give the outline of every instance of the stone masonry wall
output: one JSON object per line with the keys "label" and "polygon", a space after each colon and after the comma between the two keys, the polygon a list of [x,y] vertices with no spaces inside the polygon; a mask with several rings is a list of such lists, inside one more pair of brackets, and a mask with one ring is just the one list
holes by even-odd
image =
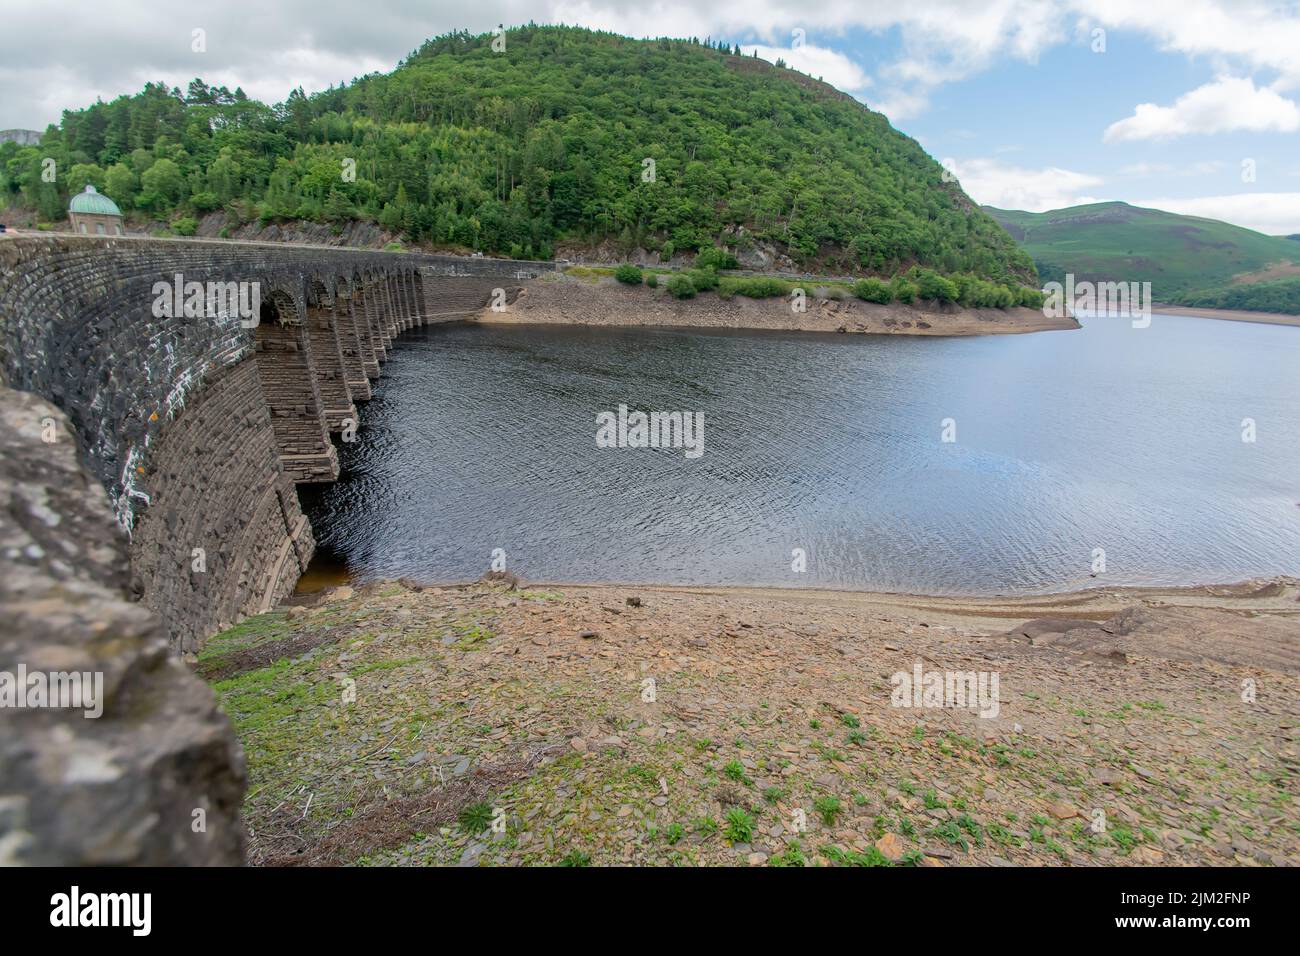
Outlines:
{"label": "stone masonry wall", "polygon": [[[106,490],[119,523],[129,536],[135,593],[161,614],[177,651],[193,651],[211,632],[272,605],[292,589],[313,551],[313,537],[298,505],[293,483],[336,479],[339,461],[328,432],[341,430],[367,398],[395,335],[418,324],[471,317],[488,302],[492,289],[505,285],[514,292],[523,281],[550,269],[544,264],[301,246],[190,240],[11,235],[0,240],[0,380],[48,399],[66,412],[89,467]],[[189,317],[171,301],[173,284],[255,282],[261,303],[256,322],[219,308]]]}

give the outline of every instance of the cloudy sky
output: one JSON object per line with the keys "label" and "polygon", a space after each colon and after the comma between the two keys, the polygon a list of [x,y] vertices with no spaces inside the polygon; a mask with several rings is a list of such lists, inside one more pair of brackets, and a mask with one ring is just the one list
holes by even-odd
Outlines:
{"label": "cloudy sky", "polygon": [[[527,21],[579,24],[639,36],[695,36],[726,40],[823,78],[878,110],[956,172],[964,188],[979,202],[1039,211],[1089,201],[1116,199],[1217,218],[1275,234],[1300,233],[1300,0],[835,0],[751,0],[712,5],[693,0],[376,0],[331,4],[313,0],[130,1],[0,0],[0,128],[43,128],[65,109],[137,90],[149,79],[183,87],[196,75],[275,103],[299,85],[312,92],[374,70],[388,70],[426,37],[462,27],[478,32]],[[205,49],[195,52],[195,31],[202,29]]]}

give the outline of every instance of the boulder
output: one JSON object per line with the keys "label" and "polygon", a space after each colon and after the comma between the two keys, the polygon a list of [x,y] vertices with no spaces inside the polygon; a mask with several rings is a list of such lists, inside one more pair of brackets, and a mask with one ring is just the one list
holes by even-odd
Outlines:
{"label": "boulder", "polygon": [[[102,487],[81,465],[76,439],[61,411],[36,396],[0,387],[0,865],[235,865],[243,863],[245,839],[239,815],[246,784],[243,752],[211,689],[170,654],[167,637],[157,616],[129,598],[127,549]],[[82,675],[80,693],[42,702],[29,689],[52,675]]]}

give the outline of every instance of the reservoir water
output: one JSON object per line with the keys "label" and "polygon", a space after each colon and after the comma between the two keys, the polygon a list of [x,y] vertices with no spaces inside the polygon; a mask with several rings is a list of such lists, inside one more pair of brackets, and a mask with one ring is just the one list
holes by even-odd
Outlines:
{"label": "reservoir water", "polygon": [[[1233,581],[1257,575],[1300,574],[1300,328],[1156,315],[1147,329],[1116,318],[1085,319],[1082,331],[970,338],[828,335],[629,328],[453,325],[420,329],[398,337],[355,441],[339,445],[343,475],[336,484],[299,490],[319,543],[318,566],[343,565],[355,581],[408,576],[428,583],[477,579],[500,548],[510,570],[529,580],[813,586],[942,594],[1024,593],[1103,585],[1171,585]],[[703,413],[704,454],[691,459],[679,448],[597,447],[597,415],[629,409]],[[794,571],[800,549],[807,570]]]}

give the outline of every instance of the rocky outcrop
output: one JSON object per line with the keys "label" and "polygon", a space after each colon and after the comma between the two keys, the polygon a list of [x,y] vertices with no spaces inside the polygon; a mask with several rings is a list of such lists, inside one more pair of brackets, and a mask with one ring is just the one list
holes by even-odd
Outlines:
{"label": "rocky outcrop", "polygon": [[[234,865],[243,861],[244,833],[238,816],[245,788],[244,755],[210,688],[169,653],[167,636],[158,618],[143,605],[129,601],[127,548],[102,486],[81,465],[75,436],[61,411],[36,396],[0,387],[0,865]],[[40,698],[33,689],[46,680],[75,692],[77,684],[51,676],[80,675],[80,693]]]}

